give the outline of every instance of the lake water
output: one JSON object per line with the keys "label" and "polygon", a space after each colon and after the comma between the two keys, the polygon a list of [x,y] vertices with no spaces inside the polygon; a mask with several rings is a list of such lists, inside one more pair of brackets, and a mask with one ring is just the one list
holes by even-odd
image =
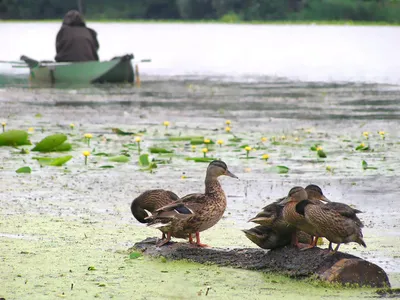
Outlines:
{"label": "lake water", "polygon": [[[88,265],[99,267],[95,275],[110,286],[103,290],[122,298],[130,298],[135,293],[130,284],[151,277],[141,276],[137,269],[147,269],[148,260],[137,261],[137,267],[125,261],[125,256],[115,257],[143,238],[160,234],[157,230],[142,227],[133,219],[129,207],[132,200],[144,190],[156,188],[171,189],[179,195],[203,191],[206,164],[185,160],[193,156],[203,156],[200,144],[194,151],[186,142],[170,142],[162,124],[166,119],[172,123],[167,132],[174,136],[201,136],[224,141],[222,147],[210,147],[209,155],[223,159],[240,180],[222,177],[221,181],[228,198],[228,205],[223,219],[214,227],[204,232],[202,241],[217,247],[255,247],[240,230],[254,226],[247,221],[269,202],[283,196],[295,185],[319,184],[330,199],[354,205],[363,212],[360,216],[365,225],[363,232],[368,248],[364,249],[352,243],[339,248],[378,264],[388,273],[393,287],[400,287],[399,225],[400,221],[400,160],[399,96],[400,92],[399,27],[302,26],[183,24],[160,24],[88,23],[98,32],[101,60],[132,52],[138,59],[151,58],[153,62],[141,64],[141,89],[131,85],[98,85],[76,89],[27,88],[23,85],[0,86],[0,122],[7,122],[6,129],[30,129],[30,138],[34,144],[51,133],[66,133],[74,148],[66,153],[24,154],[11,147],[0,147],[0,177],[3,183],[0,193],[0,213],[4,218],[0,232],[0,252],[5,254],[6,271],[0,274],[0,282],[7,282],[7,299],[16,292],[19,300],[29,287],[33,296],[46,294],[53,300],[55,285],[60,293],[71,287],[59,274],[68,273],[68,280],[78,283],[70,296],[98,292],[99,287],[86,277]],[[55,56],[54,42],[59,23],[0,23],[0,60],[17,60],[22,54],[41,60],[51,59]],[[153,146],[174,150],[173,156],[153,155],[162,161],[154,173],[140,171],[136,149],[126,145],[134,145],[134,136],[113,134],[112,127],[131,132],[143,132],[142,150],[146,151]],[[63,167],[40,166],[34,157],[43,155],[50,156],[72,155],[72,159]],[[88,167],[83,164],[82,152],[88,150],[113,156],[129,151],[129,163],[112,163],[107,156],[90,156]],[[319,299],[321,291],[326,297],[339,295],[335,289],[316,288],[306,285],[299,299]],[[227,297],[239,290],[244,293],[241,298],[253,298],[255,282],[243,280],[241,288],[228,288]],[[190,289],[206,287],[215,275],[199,276],[188,274]],[[264,288],[278,297],[275,285],[263,277],[258,280],[259,299],[265,299]],[[21,74],[26,80],[28,71],[0,64],[0,77]],[[167,279],[161,283],[164,290],[176,291],[169,279],[176,270],[172,266]],[[224,271],[222,281],[212,283],[216,290],[227,290],[225,279],[231,271]],[[321,144],[328,157],[321,160],[310,147]],[[363,290],[356,290],[341,298],[366,297]],[[31,166],[32,174],[17,174],[14,170],[24,166]],[[242,148],[246,143],[254,148],[248,160]],[[277,166],[286,166],[290,171],[282,175],[272,170]],[[82,138],[88,132],[94,134],[90,148]],[[290,286],[278,284],[283,292],[298,293]],[[226,119],[232,120],[231,132],[225,132]],[[185,291],[186,284],[180,294],[195,297],[196,293]],[[362,143],[370,147],[364,151],[355,150]],[[158,284],[152,291],[149,282],[149,293],[160,293]],[[271,155],[268,161],[260,160],[264,153]],[[363,169],[363,159],[373,168]],[[164,270],[163,264],[155,262],[155,268]],[[235,143],[232,134],[242,139]],[[109,266],[117,264],[113,274]],[[263,136],[268,138],[267,142],[260,142]],[[378,131],[385,131],[384,140]],[[58,262],[69,260],[67,266]],[[104,263],[105,251],[108,262]]]}
{"label": "lake water", "polygon": [[[142,74],[154,76],[187,75],[216,76],[231,76],[239,80],[264,80],[264,77],[285,77],[292,80],[313,81],[355,81],[388,83],[395,84],[400,83],[400,61],[397,56],[400,45],[400,27],[346,26],[288,25],[238,25],[216,24],[159,24],[101,23],[89,22],[88,26],[97,30],[100,44],[100,58],[107,60],[114,56],[126,53],[133,53],[137,59],[152,58],[152,63],[141,66]],[[2,41],[0,52],[0,60],[18,60],[22,54],[41,60],[55,59],[55,39],[60,23],[40,23],[14,22],[12,23],[0,23],[0,34]],[[4,66],[0,64],[0,72],[24,72]]]}

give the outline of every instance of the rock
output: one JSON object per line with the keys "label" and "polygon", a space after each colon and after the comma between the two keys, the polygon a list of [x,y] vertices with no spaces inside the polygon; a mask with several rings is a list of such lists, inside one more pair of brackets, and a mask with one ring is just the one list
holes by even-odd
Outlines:
{"label": "rock", "polygon": [[317,247],[312,249],[301,251],[295,247],[287,246],[278,249],[268,250],[256,248],[236,248],[232,249],[212,248],[202,248],[186,243],[171,242],[164,246],[160,247],[155,246],[158,238],[148,238],[143,241],[137,243],[129,250],[136,251],[142,251],[144,255],[155,257],[163,256],[168,259],[175,260],[184,259],[199,263],[211,263],[223,266],[228,266],[251,270],[258,270],[264,272],[275,272],[298,278],[306,278],[315,275],[319,278],[331,282],[337,282],[345,284],[357,284],[361,286],[384,287],[390,287],[388,276],[383,269],[372,263],[352,255],[340,252],[333,254],[328,254],[328,251]]}

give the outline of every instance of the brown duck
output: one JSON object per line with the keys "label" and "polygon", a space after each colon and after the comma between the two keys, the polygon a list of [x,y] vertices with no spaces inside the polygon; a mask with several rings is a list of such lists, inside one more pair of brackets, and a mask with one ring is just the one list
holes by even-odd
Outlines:
{"label": "brown duck", "polygon": [[253,222],[260,225],[267,226],[276,232],[284,234],[289,233],[294,233],[295,227],[284,220],[282,214],[283,209],[284,205],[278,202],[283,200],[278,198],[278,200],[264,207],[261,212],[258,213],[255,217],[251,218],[248,222]]}
{"label": "brown duck", "polygon": [[[139,222],[144,223],[148,223],[151,221],[147,218],[158,209],[164,206],[179,200],[179,198],[176,194],[171,191],[166,190],[162,189],[156,189],[150,190],[144,192],[132,201],[131,206],[131,211],[133,215]],[[162,239],[165,239],[165,235],[163,232]]]}
{"label": "brown duck", "polygon": [[[225,194],[218,179],[219,176],[223,175],[238,178],[228,170],[227,166],[224,161],[215,160],[210,163],[207,169],[205,181],[205,191],[203,194],[199,193],[195,194],[189,194],[174,202],[155,210],[153,214],[145,219],[149,221],[148,225],[158,228],[167,235],[166,239],[157,245],[161,246],[169,242],[171,237],[184,238],[189,238],[189,242],[192,242],[192,234],[196,234],[196,245],[202,247],[207,245],[201,243],[200,238],[200,232],[208,229],[216,224],[222,217],[226,208],[227,203]],[[180,217],[183,213],[184,217]]]}
{"label": "brown duck", "polygon": [[[245,234],[247,238],[260,247],[264,249],[273,249],[283,247],[291,243],[291,233],[288,234],[277,232],[269,226],[257,226],[250,229],[242,230]],[[297,231],[297,238],[299,242],[308,244],[311,243],[311,236],[301,231]]]}
{"label": "brown duck", "polygon": [[[295,231],[292,235],[292,244],[299,248],[297,236],[297,231],[303,231],[310,235],[314,237],[311,245],[305,248],[306,249],[311,248],[316,246],[318,240],[319,234],[317,228],[312,224],[307,221],[304,216],[296,212],[296,204],[304,200],[308,199],[308,192],[303,188],[298,186],[291,189],[287,197],[280,203],[285,205],[282,211],[282,219],[288,223],[296,227]],[[323,205],[323,203],[319,200],[330,201],[324,196],[317,200],[309,200],[309,201],[315,205]]]}
{"label": "brown duck", "polygon": [[318,229],[318,235],[324,237],[330,241],[329,250],[332,251],[332,243],[338,244],[332,253],[336,253],[341,243],[355,242],[365,247],[367,247],[363,239],[362,228],[363,224],[355,214],[360,213],[360,211],[352,208],[344,203],[336,202],[329,203],[325,205],[316,205],[312,200],[304,199],[296,204],[295,208],[296,212],[304,217],[308,223]]}

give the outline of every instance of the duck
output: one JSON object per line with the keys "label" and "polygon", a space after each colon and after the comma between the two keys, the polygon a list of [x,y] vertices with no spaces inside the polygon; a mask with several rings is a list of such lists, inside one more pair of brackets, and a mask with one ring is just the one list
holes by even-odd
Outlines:
{"label": "duck", "polygon": [[[291,240],[291,234],[286,234],[277,232],[269,226],[264,226],[260,225],[250,229],[246,229],[242,230],[245,234],[247,238],[261,248],[266,249],[274,249],[278,248],[283,247],[290,244]],[[302,231],[297,231],[297,237],[299,242],[308,244],[311,243],[311,236]]]}
{"label": "duck", "polygon": [[[201,243],[200,236],[200,232],[207,230],[216,224],[222,217],[225,211],[227,204],[226,196],[218,178],[223,175],[238,179],[228,168],[225,162],[221,160],[213,160],[208,166],[205,178],[205,192],[189,194],[175,201],[157,209],[149,216],[145,218],[148,222],[148,226],[157,228],[167,235],[165,239],[158,243],[157,246],[163,246],[171,240],[171,237],[182,238],[189,238],[189,243],[194,244],[199,247],[208,247],[208,245]],[[196,237],[196,242],[194,243],[192,237],[194,233]],[[184,217],[180,217],[183,213]]]}
{"label": "duck", "polygon": [[316,185],[310,185],[305,188],[307,192],[309,201],[310,200],[315,200],[324,199],[326,200],[322,200],[327,202],[325,205],[330,208],[334,209],[341,214],[352,219],[355,223],[363,229],[364,225],[357,215],[358,214],[363,212],[348,205],[344,203],[331,201],[325,197],[320,187]]}
{"label": "duck", "polygon": [[262,211],[258,213],[255,217],[251,218],[248,222],[252,222],[258,224],[262,226],[268,226],[273,230],[278,233],[285,234],[292,234],[296,227],[290,224],[283,219],[282,213],[284,205],[279,203],[284,199],[282,198],[262,208]]}
{"label": "duck", "polygon": [[[297,237],[297,231],[303,231],[312,236],[313,240],[311,244],[303,248],[304,250],[315,247],[317,245],[318,239],[321,236],[318,231],[318,228],[306,220],[305,216],[300,214],[296,211],[296,204],[304,200],[307,200],[317,206],[325,204],[320,200],[308,200],[308,194],[304,188],[299,186],[294,186],[289,192],[287,197],[279,203],[284,205],[282,212],[282,219],[286,222],[297,228],[292,234],[292,245],[300,248]],[[325,198],[329,201],[325,196]]]}
{"label": "duck", "polygon": [[[136,220],[142,223],[149,223],[150,221],[148,218],[158,209],[179,200],[180,199],[178,195],[171,191],[162,189],[154,189],[145,191],[133,200],[131,204],[131,211]],[[161,240],[164,240],[166,237],[165,233],[162,233],[162,237]],[[182,212],[182,216],[186,215]]]}
{"label": "duck", "polygon": [[[342,243],[356,242],[366,248],[366,244],[363,238],[362,229],[364,226],[360,219],[356,216],[363,211],[355,209],[344,203],[338,202],[332,202],[322,205],[317,205],[312,199],[303,199],[296,204],[295,209],[297,213],[303,215],[307,222],[318,229],[319,236],[324,237],[330,242],[328,249],[332,254],[336,253]],[[309,192],[311,198],[318,197],[318,194],[323,194],[321,189],[317,186],[314,186],[311,193]],[[336,249],[332,249],[332,243],[337,243]]]}

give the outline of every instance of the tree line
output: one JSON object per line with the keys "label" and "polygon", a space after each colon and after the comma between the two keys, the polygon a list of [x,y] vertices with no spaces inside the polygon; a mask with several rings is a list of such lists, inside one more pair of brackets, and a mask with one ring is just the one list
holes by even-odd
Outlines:
{"label": "tree line", "polygon": [[82,0],[78,1],[56,0],[0,0],[0,19],[61,19],[68,10],[77,9],[81,1],[85,19],[115,19],[184,20],[220,20],[226,22],[255,21],[273,21],[278,20],[285,21],[298,20],[319,21],[317,20],[334,21],[348,20],[359,21],[379,21],[392,23],[400,22],[400,0]]}

